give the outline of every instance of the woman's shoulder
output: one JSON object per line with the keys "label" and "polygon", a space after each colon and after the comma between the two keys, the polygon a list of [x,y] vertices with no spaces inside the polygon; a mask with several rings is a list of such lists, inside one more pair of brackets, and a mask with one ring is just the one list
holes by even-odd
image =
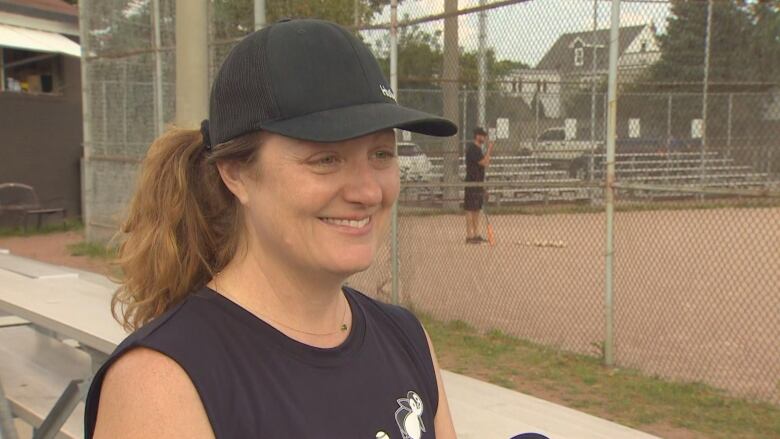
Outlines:
{"label": "woman's shoulder", "polygon": [[[171,358],[157,351],[142,347],[136,347],[129,350],[116,360],[107,371],[103,380],[102,391],[95,397],[99,399],[100,408],[88,424],[90,438],[93,434],[99,437],[168,437],[175,433],[188,432],[187,437],[213,437],[210,425],[196,388],[183,368]],[[126,423],[126,419],[134,419],[138,422]],[[173,412],[169,407],[178,407]]]}
{"label": "woman's shoulder", "polygon": [[419,342],[421,340],[427,342],[422,323],[418,317],[411,311],[403,306],[385,302],[371,297],[352,287],[345,286],[345,288],[365,310],[367,317],[379,323],[386,325],[390,325],[396,329],[400,330]]}
{"label": "woman's shoulder", "polygon": [[[194,412],[178,413],[175,419],[190,423],[198,420],[203,412],[195,385],[191,378],[191,370],[182,363],[186,358],[189,341],[199,331],[207,330],[209,325],[198,324],[198,318],[202,313],[193,297],[198,291],[194,291],[181,301],[128,335],[114,350],[94,376],[87,395],[85,411],[85,431],[90,439],[97,422],[98,404],[102,414],[106,405],[117,404],[121,406],[135,407],[139,410],[153,410],[158,404],[161,408],[172,402],[169,398],[176,398],[180,401],[194,401],[187,406]],[[203,353],[205,340],[199,340],[198,347]],[[109,394],[108,398],[101,397],[104,393]],[[144,437],[161,436],[144,434]]]}
{"label": "woman's shoulder", "polygon": [[394,317],[407,319],[419,322],[415,315],[410,310],[403,306],[390,303],[372,297],[353,287],[345,285],[344,289],[348,291],[361,305],[369,307],[370,311],[380,312]]}
{"label": "woman's shoulder", "polygon": [[182,300],[129,334],[117,347],[114,352],[119,353],[132,346],[148,343],[175,343],[176,339],[192,340],[193,335],[206,335],[201,333],[213,327],[208,324],[208,319],[219,318],[219,314],[214,312],[215,308],[207,306],[201,306],[203,301],[197,299],[203,295],[203,288],[199,288],[186,295]]}

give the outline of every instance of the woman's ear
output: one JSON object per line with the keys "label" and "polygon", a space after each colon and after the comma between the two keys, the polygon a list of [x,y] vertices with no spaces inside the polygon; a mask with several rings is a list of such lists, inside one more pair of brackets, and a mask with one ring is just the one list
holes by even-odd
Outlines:
{"label": "woman's ear", "polygon": [[247,177],[244,172],[243,166],[240,162],[233,160],[224,160],[216,162],[216,165],[221,178],[225,185],[234,195],[238,199],[240,203],[246,205],[248,202]]}

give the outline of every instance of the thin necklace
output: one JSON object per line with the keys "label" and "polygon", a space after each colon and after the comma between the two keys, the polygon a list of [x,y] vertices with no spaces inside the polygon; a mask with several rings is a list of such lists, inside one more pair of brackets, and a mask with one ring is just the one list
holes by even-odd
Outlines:
{"label": "thin necklace", "polygon": [[[345,321],[346,314],[347,308],[347,304],[346,297],[342,295],[345,299],[344,303],[344,307],[341,320],[341,324],[338,330],[330,332],[324,333],[318,333],[301,330],[288,325],[282,322],[272,318],[266,315],[257,313],[259,316],[264,318],[284,327],[295,331],[301,333],[314,336],[326,336],[336,334],[342,332],[347,331],[348,327]],[[216,288],[217,286],[217,282],[216,277],[222,272],[218,272],[214,277],[214,282]]]}

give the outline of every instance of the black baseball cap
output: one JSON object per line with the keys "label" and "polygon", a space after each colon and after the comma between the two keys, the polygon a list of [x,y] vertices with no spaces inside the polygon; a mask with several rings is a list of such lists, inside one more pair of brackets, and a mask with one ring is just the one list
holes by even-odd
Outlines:
{"label": "black baseball cap", "polygon": [[210,98],[209,119],[203,122],[207,144],[215,145],[251,131],[263,130],[298,139],[325,142],[348,140],[388,128],[395,128],[435,136],[451,136],[457,133],[457,126],[447,119],[399,105],[375,58],[365,44],[343,27],[331,22],[313,19],[283,19],[246,36],[232,49],[221,66],[212,85]]}

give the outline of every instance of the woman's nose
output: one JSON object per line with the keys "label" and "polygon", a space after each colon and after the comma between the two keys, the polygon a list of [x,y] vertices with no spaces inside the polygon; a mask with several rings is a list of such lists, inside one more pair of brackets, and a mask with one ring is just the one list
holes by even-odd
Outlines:
{"label": "woman's nose", "polygon": [[348,176],[344,191],[344,196],[347,201],[354,203],[358,203],[369,206],[382,203],[383,191],[379,178],[379,171],[375,169],[366,161],[362,163],[356,164]]}

